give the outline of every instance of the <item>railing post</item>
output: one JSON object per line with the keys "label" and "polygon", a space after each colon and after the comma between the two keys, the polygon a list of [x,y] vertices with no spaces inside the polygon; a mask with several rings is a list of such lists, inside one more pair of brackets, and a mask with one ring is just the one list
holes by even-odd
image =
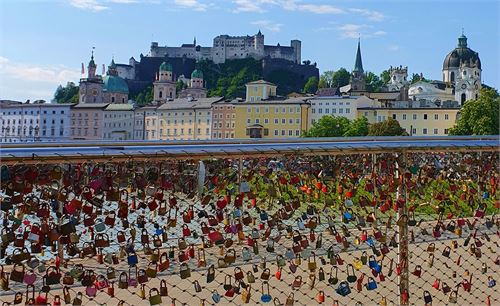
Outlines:
{"label": "railing post", "polygon": [[398,283],[400,295],[399,296],[399,305],[404,306],[409,305],[409,254],[408,245],[409,241],[408,236],[408,216],[406,203],[407,199],[407,194],[405,178],[405,173],[407,166],[407,158],[405,150],[402,154],[401,158],[398,158],[398,166],[396,170],[396,179],[400,179],[400,185],[398,186],[396,200],[402,199],[404,204],[399,207],[397,216],[398,222],[398,260],[400,269],[400,273],[398,277]]}

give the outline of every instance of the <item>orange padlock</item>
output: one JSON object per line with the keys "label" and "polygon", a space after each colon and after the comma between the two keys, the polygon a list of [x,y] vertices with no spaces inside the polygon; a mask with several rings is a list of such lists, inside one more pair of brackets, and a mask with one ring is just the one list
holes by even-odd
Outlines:
{"label": "orange padlock", "polygon": [[319,291],[316,297],[317,302],[319,303],[323,303],[325,300],[325,298],[324,291]]}

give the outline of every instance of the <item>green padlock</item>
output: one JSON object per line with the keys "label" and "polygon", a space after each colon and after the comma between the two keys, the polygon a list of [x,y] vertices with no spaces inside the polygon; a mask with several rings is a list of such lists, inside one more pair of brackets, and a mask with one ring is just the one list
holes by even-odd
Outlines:
{"label": "green padlock", "polygon": [[150,305],[158,305],[162,303],[161,295],[160,294],[158,289],[154,288],[153,288],[149,290],[149,299]]}

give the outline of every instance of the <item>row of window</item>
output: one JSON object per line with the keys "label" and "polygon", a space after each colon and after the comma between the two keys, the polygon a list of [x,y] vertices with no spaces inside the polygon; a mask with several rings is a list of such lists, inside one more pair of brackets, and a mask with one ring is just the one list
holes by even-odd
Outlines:
{"label": "row of window", "polygon": [[[120,114],[116,115],[118,114],[112,114],[114,115],[108,114],[110,115],[106,114],[105,113],[104,118],[122,118],[122,115]],[[123,114],[123,118],[132,118],[132,114],[128,115],[128,116],[125,114]]]}
{"label": "row of window", "polygon": [[[279,113],[281,109],[281,113],[287,113],[287,109],[288,109],[288,113],[292,113],[297,112],[295,113],[300,113],[300,107],[278,107],[274,107],[274,113]],[[251,112],[260,113],[260,107],[248,107],[247,109],[247,113],[253,113]],[[268,113],[270,112],[270,108],[269,107],[265,107],[264,109],[264,113]]]}
{"label": "row of window", "polygon": [[[422,133],[423,135],[427,135],[431,133],[430,132],[427,128],[422,128]],[[439,133],[439,129],[435,128],[432,131],[434,135],[438,135]],[[412,128],[412,135],[413,135],[417,134],[417,130],[416,128]],[[444,129],[444,134],[448,135],[447,134],[449,133],[449,129]]]}
{"label": "row of window", "polygon": [[[283,130],[275,129],[274,132],[274,136],[295,136],[299,137],[300,135],[300,130]],[[263,136],[269,136],[269,129],[265,128],[263,130]],[[246,135],[249,136],[250,134],[250,130],[248,127],[246,130]]]}
{"label": "row of window", "polygon": [[221,133],[223,132],[214,132],[213,135],[213,139],[225,139],[234,138],[234,132],[228,133],[230,132]]}
{"label": "row of window", "polygon": [[[335,108],[330,109],[328,108],[322,109],[324,108],[319,108],[318,111],[319,114],[324,114],[322,113],[329,114],[335,114],[337,113],[337,109]],[[344,113],[344,109],[343,108],[339,108],[338,111],[339,114],[343,114]],[[345,112],[346,114],[350,114],[350,108],[345,108]],[[316,113],[316,109],[312,108],[314,109],[311,109],[311,113],[314,114]]]}
{"label": "row of window", "polygon": [[[402,114],[401,117],[402,120],[407,120],[407,114]],[[418,114],[412,114],[412,118],[413,120],[417,120],[418,116]],[[434,114],[434,120],[439,120],[439,114]],[[423,119],[426,120],[428,119],[428,114],[423,114]],[[445,114],[444,117],[445,120],[449,120],[449,114]],[[397,114],[393,114],[392,117],[397,120]],[[365,114],[367,114],[366,112]]]}
{"label": "row of window", "polygon": [[[10,125],[11,123],[15,125],[16,124],[16,120],[14,119],[13,118],[12,123],[10,119],[4,120],[6,119],[2,119],[2,125]],[[21,119],[17,119],[17,124],[21,125],[23,121]],[[52,118],[51,122],[52,124],[56,124],[56,120]],[[33,119],[29,119],[29,124],[33,124],[34,123]],[[35,119],[35,124],[39,124],[39,119]],[[64,119],[60,119],[60,124],[64,124]],[[28,120],[26,119],[24,119],[24,124],[28,124]],[[43,124],[45,124],[47,123],[47,119],[43,119]]]}
{"label": "row of window", "polygon": [[[15,129],[9,130],[11,129],[2,128],[2,133],[5,137],[6,135],[15,136],[39,136],[38,130],[34,129],[23,129],[21,134],[21,129],[17,129],[17,134]],[[56,129],[52,128],[50,130],[50,134],[51,136],[55,136],[56,134],[55,130]],[[47,131],[46,129],[42,129],[41,133],[42,137],[47,135]],[[64,134],[64,129],[60,129],[59,132],[59,136],[63,136]]]}
{"label": "row of window", "polygon": [[[84,117],[89,117],[89,113],[84,113]],[[78,113],[78,117],[82,117],[82,113]],[[98,113],[94,113],[94,117],[98,117]],[[76,117],[76,114],[74,113],[72,113],[72,117]]]}
{"label": "row of window", "polygon": [[233,106],[214,106],[214,110],[224,110],[224,108],[227,110],[233,110],[236,108]]}
{"label": "row of window", "polygon": [[[221,128],[223,127],[223,123],[221,122],[214,122],[213,124],[213,128]],[[225,127],[228,128],[233,128],[234,130],[235,126],[235,123],[233,122],[229,123],[231,122],[226,122]]]}
{"label": "row of window", "polygon": [[[294,119],[290,118],[288,120],[284,118],[281,119],[281,124],[287,124],[288,121],[288,124],[294,124],[295,121],[295,124],[300,124],[300,119],[298,118]],[[260,124],[261,122],[260,118],[255,118],[254,124]],[[268,118],[264,118],[263,124],[269,124],[269,122],[270,122]],[[274,120],[274,124],[278,124],[280,123],[280,119],[276,118]],[[252,124],[252,120],[251,118],[247,118],[247,124]],[[233,125],[234,127],[234,124]]]}
{"label": "row of window", "polygon": [[[90,136],[88,128],[80,128],[76,129],[76,135],[75,132],[75,128],[72,128],[71,131],[71,136]],[[94,128],[94,131],[93,136],[97,136],[98,130],[97,128]],[[83,135],[82,133],[83,131]]]}
{"label": "row of window", "polygon": [[[2,115],[22,115],[22,111],[16,112],[18,111],[12,111],[14,112],[8,111],[4,111],[3,110]],[[30,111],[29,114],[32,115],[39,115],[40,113],[40,111]],[[64,114],[65,112],[66,111],[62,110],[58,113],[61,114]],[[51,113],[53,114],[57,114],[57,113],[54,109]],[[44,110],[43,113],[44,114],[48,114],[48,111]],[[24,111],[24,115],[28,115],[28,111]]]}
{"label": "row of window", "polygon": [[[175,128],[173,129],[166,129],[164,134],[164,130],[162,129],[159,130],[160,137],[163,136],[172,136],[185,135],[185,131],[184,127],[179,129]],[[156,131],[154,130],[146,130],[146,137],[149,138],[150,134],[153,139],[155,137]],[[189,128],[186,135],[192,135],[193,133],[193,129]],[[210,135],[210,129],[206,127],[205,133],[206,135]],[[201,130],[199,127],[197,130],[197,135],[201,134]]]}
{"label": "row of window", "polygon": [[[223,119],[223,114],[214,114],[214,119]],[[235,119],[235,114],[233,113],[231,117],[230,114],[226,114],[226,119],[230,119],[232,116],[232,119]]]}
{"label": "row of window", "polygon": [[[318,106],[323,106],[323,103],[326,105],[324,106],[330,106],[330,102],[319,102],[318,103],[314,102],[313,101],[312,106],[320,105]],[[337,102],[332,102],[331,104],[332,106],[336,106],[337,104]],[[343,106],[344,104],[344,102],[339,102],[338,104],[339,106]],[[345,102],[345,105],[348,106],[350,105],[350,102]]]}

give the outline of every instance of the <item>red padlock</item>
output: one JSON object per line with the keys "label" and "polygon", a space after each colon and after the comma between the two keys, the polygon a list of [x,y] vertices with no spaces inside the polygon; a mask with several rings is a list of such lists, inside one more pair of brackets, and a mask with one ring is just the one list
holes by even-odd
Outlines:
{"label": "red padlock", "polygon": [[111,282],[109,286],[108,288],[107,286],[107,293],[110,297],[114,297],[114,282]]}
{"label": "red padlock", "polygon": [[439,279],[435,279],[434,284],[433,282],[433,287],[437,290],[439,290],[440,286],[440,281]]}
{"label": "red padlock", "polygon": [[281,280],[282,270],[282,269],[283,268],[279,267],[275,275],[275,276],[277,280]]}

